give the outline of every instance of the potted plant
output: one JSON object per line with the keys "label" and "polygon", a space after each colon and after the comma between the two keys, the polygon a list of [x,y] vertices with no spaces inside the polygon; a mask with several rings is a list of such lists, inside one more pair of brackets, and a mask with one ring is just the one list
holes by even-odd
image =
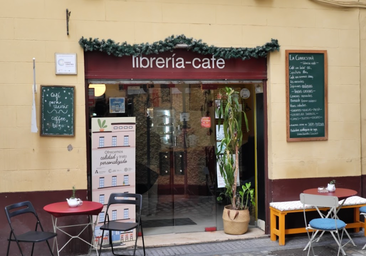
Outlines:
{"label": "potted plant", "polygon": [[[223,136],[216,151],[217,160],[220,173],[224,180],[225,186],[225,195],[230,201],[230,205],[224,206],[223,216],[224,232],[228,234],[242,234],[247,231],[250,218],[249,208],[251,204],[254,205],[254,189],[251,188],[251,182],[241,186],[241,190],[237,192],[238,183],[239,161],[239,149],[242,143],[242,125],[244,120],[247,132],[248,130],[248,123],[246,115],[244,111],[242,111],[239,101],[238,92],[229,87],[226,87],[222,96],[222,102],[217,106],[216,113],[219,118],[219,128],[222,120]],[[223,197],[218,197],[219,201]]]}
{"label": "potted plant", "polygon": [[334,178],[333,180],[332,180],[328,183],[327,188],[328,192],[334,192],[336,189],[335,184],[336,182]]}

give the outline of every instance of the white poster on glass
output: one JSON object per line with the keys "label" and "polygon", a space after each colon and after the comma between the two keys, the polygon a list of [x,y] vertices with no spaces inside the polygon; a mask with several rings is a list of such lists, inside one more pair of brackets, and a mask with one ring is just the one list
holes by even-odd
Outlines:
{"label": "white poster on glass", "polygon": [[[216,165],[217,171],[217,187],[220,188],[224,188],[225,186],[225,181],[223,177],[220,172],[219,161],[217,161],[217,167]],[[240,176],[238,171],[237,182],[238,186],[240,183]],[[234,160],[235,163],[235,155],[232,155],[232,156]]]}

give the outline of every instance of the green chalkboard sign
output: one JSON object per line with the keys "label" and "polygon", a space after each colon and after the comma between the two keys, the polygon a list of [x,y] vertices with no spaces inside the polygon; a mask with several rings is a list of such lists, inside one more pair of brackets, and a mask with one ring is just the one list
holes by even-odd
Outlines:
{"label": "green chalkboard sign", "polygon": [[287,106],[287,141],[299,141],[324,140],[328,140],[327,99],[327,52],[318,50],[286,50],[286,92],[287,96],[286,100]]}
{"label": "green chalkboard sign", "polygon": [[75,88],[72,86],[41,86],[41,135],[48,136],[74,136],[74,92]]}

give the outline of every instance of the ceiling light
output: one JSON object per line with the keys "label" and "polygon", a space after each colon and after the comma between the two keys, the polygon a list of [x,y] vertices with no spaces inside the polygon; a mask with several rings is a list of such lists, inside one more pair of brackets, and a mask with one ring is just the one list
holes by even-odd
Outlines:
{"label": "ceiling light", "polygon": [[99,97],[101,96],[105,93],[106,89],[106,85],[104,84],[89,84],[89,88],[94,88],[94,95],[95,97]]}

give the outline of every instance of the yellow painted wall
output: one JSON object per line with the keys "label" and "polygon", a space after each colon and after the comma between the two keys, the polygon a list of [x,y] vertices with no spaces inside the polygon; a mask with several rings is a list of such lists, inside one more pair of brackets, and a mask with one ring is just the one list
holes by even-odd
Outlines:
{"label": "yellow painted wall", "polygon": [[[281,45],[281,53],[271,55],[270,61],[269,98],[268,96],[269,112],[269,177],[274,179],[320,177],[356,176],[361,175],[360,112],[360,45],[358,9],[348,9],[336,7],[328,7],[310,3],[308,7],[313,6],[317,10],[303,9],[292,18],[310,16],[308,25],[299,23],[297,27],[288,28],[288,33],[284,40],[278,38]],[[314,49],[327,50],[328,54],[328,141],[310,142],[286,142],[285,85],[285,49]],[[288,25],[296,22],[288,19]]]}
{"label": "yellow painted wall", "polygon": [[[83,51],[77,42],[82,36],[131,43],[153,42],[170,36],[183,34],[203,41],[210,45],[225,47],[253,47],[264,44],[274,38],[279,40],[281,51],[270,54],[268,70],[268,106],[269,178],[274,179],[292,178],[361,175],[361,117],[360,94],[361,80],[360,40],[365,40],[363,30],[365,13],[356,8],[342,8],[320,4],[310,0],[122,0],[79,0],[49,1],[45,0],[11,1],[0,0],[0,85],[3,95],[0,105],[0,192],[59,190],[70,189],[74,185],[79,189],[86,189],[86,155]],[[319,49],[328,51],[329,75],[329,141],[286,143],[285,49]],[[36,71],[38,92],[41,85],[71,85],[76,87],[75,104],[75,137],[44,137],[30,132],[33,75],[32,58],[36,58]],[[55,75],[55,53],[77,53],[78,74],[65,76]],[[66,35],[66,8],[70,11],[70,36]],[[36,94],[38,121],[40,93]],[[70,144],[74,150],[67,151]]]}
{"label": "yellow painted wall", "polygon": [[[365,131],[366,125],[366,92],[365,88],[366,74],[364,71],[366,66],[366,48],[361,46],[366,46],[366,29],[365,25],[366,19],[366,9],[362,9],[360,13],[360,42],[361,48],[360,53],[360,76],[361,80],[360,83],[360,87],[361,95],[360,93],[361,110],[361,114],[360,118],[361,122],[361,148],[364,149],[366,148],[366,129]],[[366,164],[363,160],[366,156],[366,150],[361,150],[361,164],[362,175],[366,174]]]}

